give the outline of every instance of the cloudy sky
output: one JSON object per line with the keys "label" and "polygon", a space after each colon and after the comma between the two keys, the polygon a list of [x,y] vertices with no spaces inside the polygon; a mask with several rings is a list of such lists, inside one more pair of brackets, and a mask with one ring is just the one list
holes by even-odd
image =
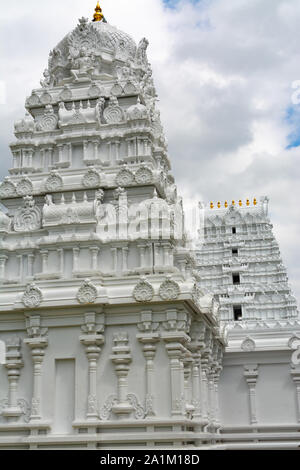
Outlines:
{"label": "cloudy sky", "polygon": [[[294,292],[300,299],[300,253],[298,242],[300,235],[300,169],[300,101],[296,86],[300,86],[300,0],[102,0],[101,5],[108,21],[131,34],[137,41],[145,36],[150,40],[149,54],[159,95],[163,122],[169,143],[170,156],[180,193],[189,201],[219,201],[269,196],[271,217]],[[1,177],[5,176],[11,164],[8,145],[12,138],[13,121],[23,116],[25,98],[37,87],[47,62],[49,52],[65,34],[76,26],[78,18],[92,16],[97,0],[52,0],[48,2],[15,0],[14,2],[2,2],[0,24],[0,127]],[[6,96],[2,96],[4,84],[6,88]]]}

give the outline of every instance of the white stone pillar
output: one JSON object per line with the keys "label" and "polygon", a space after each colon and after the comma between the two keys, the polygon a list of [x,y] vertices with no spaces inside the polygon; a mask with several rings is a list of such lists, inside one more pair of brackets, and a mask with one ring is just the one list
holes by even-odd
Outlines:
{"label": "white stone pillar", "polygon": [[46,274],[48,271],[48,261],[49,251],[47,250],[41,250],[42,264],[42,270],[43,274]]}
{"label": "white stone pillar", "polygon": [[190,340],[184,329],[187,322],[178,319],[178,312],[175,310],[168,310],[166,313],[166,321],[163,325],[166,331],[161,334],[161,338],[164,340],[170,363],[171,389],[171,415],[177,417],[184,418],[186,413],[186,409],[184,389],[184,368],[182,360],[183,356],[186,352],[186,348],[183,346]]}
{"label": "white stone pillar", "polygon": [[193,362],[194,362],[191,356],[190,352],[189,352],[184,355],[183,361],[184,367],[184,381],[185,397],[186,409],[187,417],[191,419],[194,411],[195,411],[195,408],[192,402],[192,372]]}
{"label": "white stone pillar", "polygon": [[42,419],[41,404],[42,406],[42,367],[45,353],[45,349],[48,345],[48,340],[46,336],[47,329],[41,328],[39,316],[31,316],[27,321],[27,329],[29,337],[24,340],[24,343],[28,345],[31,350],[33,363],[33,391],[31,411],[30,421],[37,421]]}
{"label": "white stone pillar", "polygon": [[118,263],[117,248],[113,247],[112,249],[111,247],[112,257],[113,264],[112,269],[115,274],[116,273],[118,268]]}
{"label": "white stone pillar", "polygon": [[128,270],[128,262],[129,248],[127,247],[122,247],[122,269],[123,273],[126,273]]}
{"label": "white stone pillar", "polygon": [[94,160],[98,160],[98,154],[99,142],[97,141],[93,141],[94,151]]}
{"label": "white stone pillar", "polygon": [[299,365],[296,365],[292,364],[291,375],[293,380],[295,384],[296,391],[297,409],[297,421],[300,422],[300,369]]}
{"label": "white stone pillar", "polygon": [[100,325],[96,325],[96,313],[87,313],[85,316],[85,325],[82,326],[82,329],[85,334],[80,337],[80,342],[86,347],[86,353],[89,365],[88,374],[88,400],[86,417],[88,421],[93,421],[98,420],[99,416],[97,402],[97,371],[98,361],[101,351],[100,345],[104,344],[104,336],[101,334],[104,330],[104,318],[102,315],[102,322]]}
{"label": "white stone pillar", "polygon": [[98,269],[98,261],[99,253],[100,249],[97,247],[90,247],[91,257],[91,268],[93,271],[97,271]]}
{"label": "white stone pillar", "polygon": [[8,380],[9,384],[8,399],[7,406],[3,409],[2,415],[9,421],[16,421],[22,415],[22,411],[18,403],[18,386],[20,375],[20,370],[24,365],[22,360],[21,349],[21,339],[17,337],[13,337],[6,342],[6,362],[5,366],[7,370]]}
{"label": "white stone pillar", "polygon": [[29,277],[33,277],[34,273],[33,267],[34,269],[34,262],[35,256],[32,252],[31,254],[28,254],[28,275]]}
{"label": "white stone pillar", "polygon": [[76,247],[77,248],[73,248],[73,270],[74,272],[78,272],[79,270],[79,262],[80,248]]}
{"label": "white stone pillar", "polygon": [[248,385],[249,389],[249,394],[250,416],[250,422],[251,424],[255,424],[257,423],[257,419],[256,396],[256,385],[258,377],[258,368],[257,364],[252,364],[248,365],[244,365],[244,376]]}
{"label": "white stone pillar", "polygon": [[8,258],[6,255],[1,255],[0,258],[0,280],[4,280],[5,278],[5,271],[6,265]]}
{"label": "white stone pillar", "polygon": [[59,268],[61,276],[65,275],[64,274],[64,250],[63,248],[59,248],[57,251],[59,258]]}
{"label": "white stone pillar", "polygon": [[83,141],[83,159],[84,161],[88,159],[88,141]]}
{"label": "white stone pillar", "polygon": [[117,402],[112,408],[112,412],[122,419],[126,418],[134,409],[132,405],[128,401],[128,375],[132,358],[129,346],[128,345],[128,336],[127,332],[119,332],[114,334],[113,338],[114,344],[112,351],[111,359],[114,364],[118,382],[117,387]]}
{"label": "white stone pillar", "polygon": [[62,163],[63,161],[63,146],[64,145],[61,144],[57,145],[58,151],[58,163]]}
{"label": "white stone pillar", "polygon": [[23,255],[21,254],[19,255],[17,255],[17,257],[19,261],[19,276],[20,282],[22,282],[24,273],[23,266],[24,268],[23,263]]}
{"label": "white stone pillar", "polygon": [[154,360],[156,353],[156,344],[159,340],[159,334],[154,331],[158,328],[159,324],[152,321],[152,311],[145,311],[141,313],[141,322],[137,325],[141,333],[137,334],[137,338],[139,342],[143,345],[143,352],[146,363],[146,387],[145,410],[145,415],[149,417],[155,415],[155,391],[156,389],[154,381]]}

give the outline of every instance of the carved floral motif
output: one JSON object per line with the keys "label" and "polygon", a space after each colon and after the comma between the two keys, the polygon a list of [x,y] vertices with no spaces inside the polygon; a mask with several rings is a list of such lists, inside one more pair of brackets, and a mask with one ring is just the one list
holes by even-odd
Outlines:
{"label": "carved floral motif", "polygon": [[153,174],[151,170],[145,166],[143,166],[136,172],[135,177],[135,181],[139,184],[148,184],[152,183],[153,179]]}
{"label": "carved floral motif", "polygon": [[41,212],[39,208],[35,206],[35,202],[32,196],[26,196],[22,199],[24,199],[24,208],[18,209],[15,215],[14,220],[14,230],[17,232],[25,232],[37,230],[41,228]]}
{"label": "carved floral motif", "polygon": [[97,289],[93,283],[88,279],[86,279],[78,291],[77,296],[77,298],[78,302],[82,304],[90,304],[95,302],[98,294]]}
{"label": "carved floral motif", "polygon": [[20,196],[24,196],[31,195],[33,192],[33,186],[31,180],[28,178],[23,178],[17,185],[16,190],[18,195]]}
{"label": "carved floral motif", "polygon": [[38,307],[41,303],[43,299],[42,293],[40,289],[33,283],[29,285],[28,285],[22,299],[23,304],[28,308],[34,308]]}
{"label": "carved floral motif", "polygon": [[63,188],[63,180],[61,176],[55,171],[51,171],[50,175],[47,179],[45,183],[45,187],[47,191],[57,191]]}
{"label": "carved floral motif", "polygon": [[82,183],[84,187],[96,187],[100,185],[101,179],[100,181],[100,176],[97,170],[95,169],[89,169],[87,173],[84,176],[82,180]]}
{"label": "carved floral motif", "polygon": [[2,198],[15,196],[16,194],[16,188],[14,184],[7,178],[5,178],[4,182],[1,184],[0,189],[0,197]]}
{"label": "carved floral motif", "polygon": [[241,346],[241,349],[245,351],[249,351],[250,352],[255,350],[255,344],[254,340],[253,340],[249,337],[247,337],[243,342]]}
{"label": "carved floral motif", "polygon": [[154,290],[151,284],[144,280],[141,280],[134,289],[133,294],[133,296],[137,302],[149,302],[153,299],[154,295]]}
{"label": "carved floral motif", "polygon": [[179,285],[175,282],[169,279],[162,283],[160,287],[159,292],[160,297],[164,300],[176,300],[180,294],[180,289]]}
{"label": "carved floral motif", "polygon": [[37,130],[42,131],[52,131],[56,129],[57,127],[58,122],[58,118],[56,114],[54,113],[52,105],[48,104],[47,104],[45,109],[45,113],[41,119],[39,121],[37,125]]}
{"label": "carved floral motif", "polygon": [[122,187],[124,187],[130,185],[134,183],[134,176],[132,172],[126,168],[122,169],[116,176],[116,182],[117,186]]}
{"label": "carved floral motif", "polygon": [[107,124],[117,124],[123,121],[124,119],[124,115],[122,110],[118,104],[118,101],[116,97],[111,97],[110,100],[109,106],[105,109],[103,113],[103,117],[105,120]]}

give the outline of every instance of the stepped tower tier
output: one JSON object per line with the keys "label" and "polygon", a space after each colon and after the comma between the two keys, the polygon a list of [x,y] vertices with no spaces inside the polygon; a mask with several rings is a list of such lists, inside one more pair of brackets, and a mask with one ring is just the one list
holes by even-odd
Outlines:
{"label": "stepped tower tier", "polygon": [[271,222],[268,215],[268,197],[262,197],[259,202],[255,200],[223,205],[211,203],[205,210],[204,226],[201,235],[200,246],[197,257],[197,262],[201,289],[214,292],[215,298],[220,304],[220,320],[228,325],[234,326],[236,321],[240,323],[251,323],[298,319],[297,302],[290,289],[286,270],[283,264],[278,244],[274,236]]}
{"label": "stepped tower tier", "polygon": [[198,445],[211,439],[220,427],[218,408],[218,384],[225,341],[219,322],[218,304],[211,295],[198,289],[194,275],[195,259],[186,241],[181,201],[172,175],[166,142],[156,104],[157,96],[147,55],[148,40],[142,39],[138,45],[125,33],[105,22],[101,8],[97,6],[93,23],[82,17],[76,27],[51,52],[41,85],[26,99],[26,115],[15,123],[15,141],[11,144],[13,168],[0,186],[0,197],[4,208],[0,213],[0,340],[6,343],[7,363],[0,367],[0,432],[0,449],[9,441],[17,449],[22,434],[22,447],[89,448],[110,447],[122,443],[126,446]]}

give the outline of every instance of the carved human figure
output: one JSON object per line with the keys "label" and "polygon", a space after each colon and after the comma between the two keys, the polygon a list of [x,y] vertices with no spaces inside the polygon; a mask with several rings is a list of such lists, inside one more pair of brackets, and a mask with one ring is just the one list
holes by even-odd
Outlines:
{"label": "carved human figure", "polygon": [[80,51],[78,57],[73,59],[72,64],[72,68],[71,72],[77,82],[80,78],[81,78],[89,74],[94,68],[93,59],[85,47],[83,47]]}
{"label": "carved human figure", "polygon": [[43,88],[46,88],[51,86],[51,76],[48,69],[45,69],[43,73],[44,79],[41,80],[40,83]]}

